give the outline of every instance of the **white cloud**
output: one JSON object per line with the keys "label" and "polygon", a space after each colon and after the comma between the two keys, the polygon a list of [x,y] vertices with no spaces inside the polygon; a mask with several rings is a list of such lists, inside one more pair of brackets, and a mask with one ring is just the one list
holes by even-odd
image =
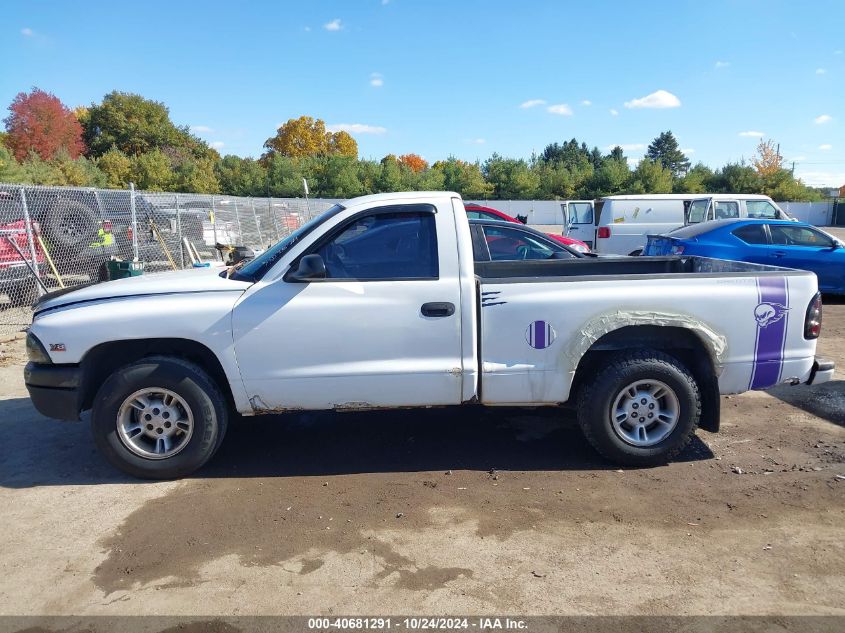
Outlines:
{"label": "white cloud", "polygon": [[380,135],[386,133],[387,129],[381,126],[375,126],[357,123],[340,123],[326,126],[326,129],[331,132],[344,131],[353,134],[371,134]]}
{"label": "white cloud", "polygon": [[814,119],[814,123],[819,125],[827,123],[833,120],[833,117],[827,114],[822,114]]}
{"label": "white cloud", "polygon": [[211,127],[203,125],[191,125],[189,130],[193,133],[209,133],[215,131]]}
{"label": "white cloud", "polygon": [[533,100],[528,100],[522,103],[519,107],[523,109],[533,108],[534,107],[544,105],[546,104],[546,101],[542,99],[531,99]]}
{"label": "white cloud", "polygon": [[801,179],[804,184],[814,187],[840,187],[845,181],[845,171],[838,172],[822,171],[804,171],[798,170],[795,175]]}
{"label": "white cloud", "polygon": [[764,132],[756,131],[744,131],[737,134],[741,137],[747,137],[760,138],[766,135]]}
{"label": "white cloud", "polygon": [[486,143],[486,140],[482,138],[476,138],[472,139],[468,139],[466,142],[473,144],[481,145]]}
{"label": "white cloud", "polygon": [[591,100],[585,99],[580,102],[582,106],[591,106],[592,104]]}
{"label": "white cloud", "polygon": [[730,66],[732,62],[726,61],[716,61],[715,64],[715,68],[719,69],[720,68],[725,68]]}
{"label": "white cloud", "polygon": [[375,72],[371,73],[369,82],[371,86],[376,87],[382,87],[384,83],[383,76],[379,73]]}
{"label": "white cloud", "polygon": [[822,75],[826,74],[827,70],[823,68],[818,68],[815,70],[815,74],[818,75]]}
{"label": "white cloud", "polygon": [[310,32],[312,30],[310,26],[306,26],[302,29],[306,32]]}
{"label": "white cloud", "polygon": [[325,30],[334,32],[342,30],[343,28],[342,22],[340,18],[336,18],[323,25]]}
{"label": "white cloud", "polygon": [[614,109],[610,109],[609,112],[612,116],[618,116],[619,114],[618,110]]}
{"label": "white cloud", "polygon": [[381,3],[383,6],[389,4],[390,0],[381,0]]}
{"label": "white cloud", "polygon": [[571,116],[573,113],[572,109],[566,104],[556,104],[548,106],[547,110],[550,113],[555,114],[563,116]]}
{"label": "white cloud", "polygon": [[843,54],[843,50],[839,49],[838,49],[834,51],[834,54],[839,55]]}
{"label": "white cloud", "polygon": [[605,151],[611,151],[617,146],[622,148],[626,152],[635,152],[644,150],[646,148],[646,144],[640,143],[636,143],[632,144],[614,144],[606,146]]}
{"label": "white cloud", "polygon": [[626,159],[627,163],[630,168],[635,169],[641,161],[643,157],[635,157],[627,156]]}
{"label": "white cloud", "polygon": [[828,151],[833,149],[833,146],[830,144],[822,144],[818,146],[818,149],[824,151]]}
{"label": "white cloud", "polygon": [[803,161],[807,159],[807,157],[803,155],[798,155],[800,156],[795,156],[788,159],[787,162],[796,162]]}
{"label": "white cloud", "polygon": [[631,109],[645,108],[654,109],[663,109],[681,107],[681,102],[677,96],[665,90],[658,90],[641,98],[634,99],[624,103],[625,107]]}
{"label": "white cloud", "polygon": [[27,27],[23,27],[20,32],[23,36],[30,37],[34,35],[34,31],[31,28]]}
{"label": "white cloud", "polygon": [[693,148],[682,148],[681,151],[682,152],[687,155],[690,155],[695,153],[697,151]]}
{"label": "white cloud", "polygon": [[222,149],[225,145],[225,143],[221,141],[214,141],[209,144],[215,149]]}

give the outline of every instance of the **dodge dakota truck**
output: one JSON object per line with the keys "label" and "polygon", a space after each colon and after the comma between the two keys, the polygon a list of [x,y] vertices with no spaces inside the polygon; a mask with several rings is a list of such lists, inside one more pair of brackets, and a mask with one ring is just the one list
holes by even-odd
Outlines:
{"label": "dodge dakota truck", "polygon": [[116,467],[141,478],[172,478],[187,475],[207,462],[221,444],[232,412],[247,416],[299,410],[349,410],[470,405],[537,407],[571,405],[589,442],[605,457],[620,464],[651,465],[666,462],[685,447],[697,427],[718,431],[720,396],[781,384],[818,383],[832,379],[834,363],[815,357],[822,308],[815,275],[807,272],[697,257],[587,258],[474,262],[473,242],[483,238],[471,230],[460,196],[445,191],[369,195],[334,206],[249,262],[235,268],[162,273],[47,294],[35,305],[24,379],[36,408],[46,416],[76,421],[88,409],[95,443]]}

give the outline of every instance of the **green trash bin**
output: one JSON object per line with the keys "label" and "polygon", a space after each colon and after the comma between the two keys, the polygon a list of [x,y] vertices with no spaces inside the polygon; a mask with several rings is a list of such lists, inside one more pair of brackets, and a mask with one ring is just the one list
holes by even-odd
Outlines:
{"label": "green trash bin", "polygon": [[119,260],[108,260],[106,264],[109,280],[114,280],[143,275],[144,271],[144,263],[140,262]]}

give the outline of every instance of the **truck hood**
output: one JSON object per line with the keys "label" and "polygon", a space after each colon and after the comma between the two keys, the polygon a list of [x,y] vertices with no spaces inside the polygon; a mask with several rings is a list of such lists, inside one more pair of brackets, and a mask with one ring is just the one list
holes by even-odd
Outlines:
{"label": "truck hood", "polygon": [[243,292],[252,282],[234,280],[219,276],[222,271],[220,267],[205,268],[158,273],[99,283],[93,283],[48,293],[40,298],[34,306],[35,314],[67,305],[114,298],[183,293],[220,292]]}

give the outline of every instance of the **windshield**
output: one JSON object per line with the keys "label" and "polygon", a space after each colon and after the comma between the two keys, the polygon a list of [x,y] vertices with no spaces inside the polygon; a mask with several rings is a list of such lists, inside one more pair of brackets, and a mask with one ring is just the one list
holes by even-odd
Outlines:
{"label": "windshield", "polygon": [[245,281],[258,281],[297,242],[310,233],[317,227],[346,208],[339,204],[336,204],[322,214],[314,218],[255,258],[246,263],[231,274],[229,278]]}

